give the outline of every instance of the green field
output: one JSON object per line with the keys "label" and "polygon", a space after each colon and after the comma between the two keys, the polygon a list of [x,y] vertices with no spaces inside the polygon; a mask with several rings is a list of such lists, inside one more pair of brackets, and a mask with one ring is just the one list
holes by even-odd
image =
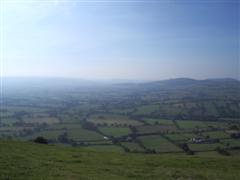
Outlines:
{"label": "green field", "polygon": [[158,111],[159,109],[159,105],[146,105],[144,106],[140,106],[137,108],[137,112],[135,113],[136,115],[149,114],[155,111]]}
{"label": "green field", "polygon": [[200,121],[184,120],[182,120],[177,121],[177,123],[178,124],[180,128],[185,129],[203,128],[215,127],[216,128],[225,128],[227,127],[225,123],[217,122],[204,121]]}
{"label": "green field", "polygon": [[213,144],[190,144],[188,145],[191,150],[196,151],[213,151],[218,147],[223,147],[225,146],[219,143],[215,143]]}
{"label": "green field", "polygon": [[61,124],[57,123],[59,124],[53,124],[47,127],[47,129],[77,129],[82,128],[81,124],[78,123],[70,124],[65,123]]}
{"label": "green field", "polygon": [[153,135],[149,136],[143,136],[138,139],[143,143],[143,145],[149,149],[155,150],[157,152],[181,152],[182,150],[178,147],[170,142],[164,138],[158,135]]}
{"label": "green field", "polygon": [[88,146],[79,148],[79,149],[84,150],[96,151],[101,152],[115,152],[122,153],[124,152],[122,148],[118,146],[114,145],[90,145],[92,146]]}
{"label": "green field", "polygon": [[30,140],[35,139],[35,138],[40,136],[50,140],[57,140],[59,136],[60,135],[64,133],[66,131],[62,130],[52,130],[48,131],[44,131],[37,133],[35,133],[32,135],[21,138],[23,139]]}
{"label": "green field", "polygon": [[196,134],[190,133],[175,133],[171,134],[166,134],[165,136],[169,138],[174,141],[188,141],[192,138],[196,137]]}
{"label": "green field", "polygon": [[148,118],[144,118],[143,120],[150,124],[154,125],[155,124],[159,124],[162,125],[160,124],[165,125],[173,125],[173,121],[171,120],[162,119]]}
{"label": "green field", "polygon": [[240,148],[240,139],[226,139],[219,141],[224,145],[228,147],[236,147]]}
{"label": "green field", "polygon": [[105,134],[107,135],[116,137],[121,136],[127,135],[132,132],[130,130],[129,128],[113,127],[100,127],[99,130]]}
{"label": "green field", "polygon": [[123,180],[132,179],[141,180],[150,179],[155,180],[168,179],[172,180],[177,179],[192,179],[197,180],[207,179],[216,180],[223,179],[230,180],[239,179],[240,175],[239,168],[240,170],[239,156],[230,157],[216,156],[203,156],[171,155],[154,155],[132,154],[108,152],[98,152],[90,149],[90,147],[86,149],[82,149],[49,145],[43,145],[24,142],[4,141],[0,139],[0,179],[33,180],[41,180],[43,179],[48,180],[55,179],[64,180],[68,179],[75,180]]}
{"label": "green field", "polygon": [[172,132],[176,132],[176,127],[173,125],[150,125],[146,126],[139,126],[136,128],[139,134],[140,133],[161,133]]}
{"label": "green field", "polygon": [[68,135],[69,139],[72,139],[76,141],[82,141],[97,140],[103,140],[103,136],[93,131],[91,131],[84,129],[70,129],[66,132],[68,132]]}
{"label": "green field", "polygon": [[122,145],[130,150],[130,152],[144,152],[146,151],[137,144],[137,143],[128,142],[125,142],[121,143]]}
{"label": "green field", "polygon": [[212,132],[207,132],[202,134],[205,136],[209,136],[211,138],[230,138],[230,135],[226,133],[223,131],[216,131]]}
{"label": "green field", "polygon": [[59,123],[59,120],[57,118],[51,117],[45,117],[37,118],[33,117],[35,118],[24,118],[23,122],[24,121],[26,123],[39,123],[54,124]]}

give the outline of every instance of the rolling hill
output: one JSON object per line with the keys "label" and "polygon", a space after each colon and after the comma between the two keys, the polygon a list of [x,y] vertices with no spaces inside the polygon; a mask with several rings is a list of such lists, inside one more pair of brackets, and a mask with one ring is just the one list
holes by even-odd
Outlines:
{"label": "rolling hill", "polygon": [[28,142],[21,142],[5,140],[0,140],[0,179],[9,179],[24,180],[31,179],[38,180],[42,179],[46,180],[50,179],[77,180],[77,179],[86,180],[118,180],[135,179],[139,180],[144,179],[150,179],[154,180],[161,179],[212,179],[228,179],[239,179],[240,175],[239,168],[240,170],[239,156],[232,156],[228,157],[220,156],[214,156],[208,155],[204,156],[170,155],[150,155],[102,152],[89,151],[68,147],[63,147],[52,145],[45,145]]}

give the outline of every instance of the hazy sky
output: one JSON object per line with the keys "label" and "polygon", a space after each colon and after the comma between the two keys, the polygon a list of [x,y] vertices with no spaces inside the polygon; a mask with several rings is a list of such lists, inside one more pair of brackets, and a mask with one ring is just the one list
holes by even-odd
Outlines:
{"label": "hazy sky", "polygon": [[5,1],[4,12],[4,28],[4,48],[5,56],[3,64],[3,76],[46,76],[75,77],[89,79],[132,79],[153,80],[180,77],[188,77],[200,79],[208,78],[225,77],[239,78],[239,34],[239,2],[229,0],[201,1],[171,1],[131,1],[117,2],[112,1],[76,2],[46,1],[41,3],[32,1],[31,3],[15,3],[10,1]]}

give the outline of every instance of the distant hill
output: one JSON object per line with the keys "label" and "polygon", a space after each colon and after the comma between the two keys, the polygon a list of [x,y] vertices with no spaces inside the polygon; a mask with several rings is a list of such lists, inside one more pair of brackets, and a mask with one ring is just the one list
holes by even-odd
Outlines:
{"label": "distant hill", "polygon": [[150,87],[154,87],[154,86],[158,87],[167,88],[179,88],[199,86],[210,86],[214,85],[221,86],[232,86],[240,88],[240,81],[233,79],[228,78],[218,79],[214,79],[198,80],[187,78],[178,78],[176,79],[172,79],[159,81],[155,81],[141,84],[143,86]]}
{"label": "distant hill", "polygon": [[201,120],[208,119],[216,120],[216,119],[228,117],[235,118],[240,120],[240,81],[233,79],[228,78],[222,79],[215,79],[197,80],[186,78],[180,78],[174,79],[135,84],[126,84],[121,86],[126,87],[127,91],[132,92],[136,98],[134,99],[144,99],[144,104],[153,104],[153,102],[160,104],[160,108],[158,112],[156,111],[149,114],[150,117],[155,117],[173,119],[197,119]]}
{"label": "distant hill", "polygon": [[[125,109],[133,108],[132,115],[139,118],[143,117],[177,119],[206,120],[216,120],[229,118],[240,119],[240,81],[228,78],[218,79],[197,80],[188,78],[181,78],[149,82],[143,82],[109,83],[98,81],[97,82],[78,79],[58,78],[5,78],[3,84],[3,97],[11,100],[13,96],[22,97],[28,97],[38,95],[42,99],[51,98],[52,96],[56,96],[61,99],[64,97],[68,102],[72,97],[74,95],[76,99],[80,97],[88,102],[91,96],[92,101],[98,102],[100,104],[105,104],[105,109]],[[160,106],[151,111],[137,112],[138,108],[143,105],[148,106],[154,105]]]}
{"label": "distant hill", "polygon": [[201,80],[197,80],[189,78],[180,78],[164,80],[156,81],[146,81],[120,80],[91,80],[74,78],[70,78],[50,77],[49,78],[43,77],[45,78],[37,77],[6,77],[2,79],[3,81],[3,86],[8,86],[12,87],[17,86],[33,87],[36,86],[49,87],[54,86],[59,87],[68,85],[69,86],[77,87],[86,86],[96,86],[103,85],[107,86],[111,85],[126,86],[133,86],[133,87],[137,86],[154,87],[152,86],[161,87],[179,87],[199,85],[223,84],[232,85],[234,84],[240,86],[240,81],[233,79],[229,78],[211,79]]}

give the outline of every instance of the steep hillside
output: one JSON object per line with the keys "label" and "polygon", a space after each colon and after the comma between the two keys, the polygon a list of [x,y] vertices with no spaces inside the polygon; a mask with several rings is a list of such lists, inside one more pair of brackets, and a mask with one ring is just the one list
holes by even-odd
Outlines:
{"label": "steep hillside", "polygon": [[202,156],[170,155],[146,155],[122,153],[112,153],[88,151],[75,148],[47,145],[35,144],[28,142],[20,142],[0,140],[0,179],[46,179],[66,179],[107,180],[123,179],[121,180],[132,179],[200,179],[239,179],[240,175],[240,166],[239,162],[240,158],[236,156],[225,157],[221,156]]}

